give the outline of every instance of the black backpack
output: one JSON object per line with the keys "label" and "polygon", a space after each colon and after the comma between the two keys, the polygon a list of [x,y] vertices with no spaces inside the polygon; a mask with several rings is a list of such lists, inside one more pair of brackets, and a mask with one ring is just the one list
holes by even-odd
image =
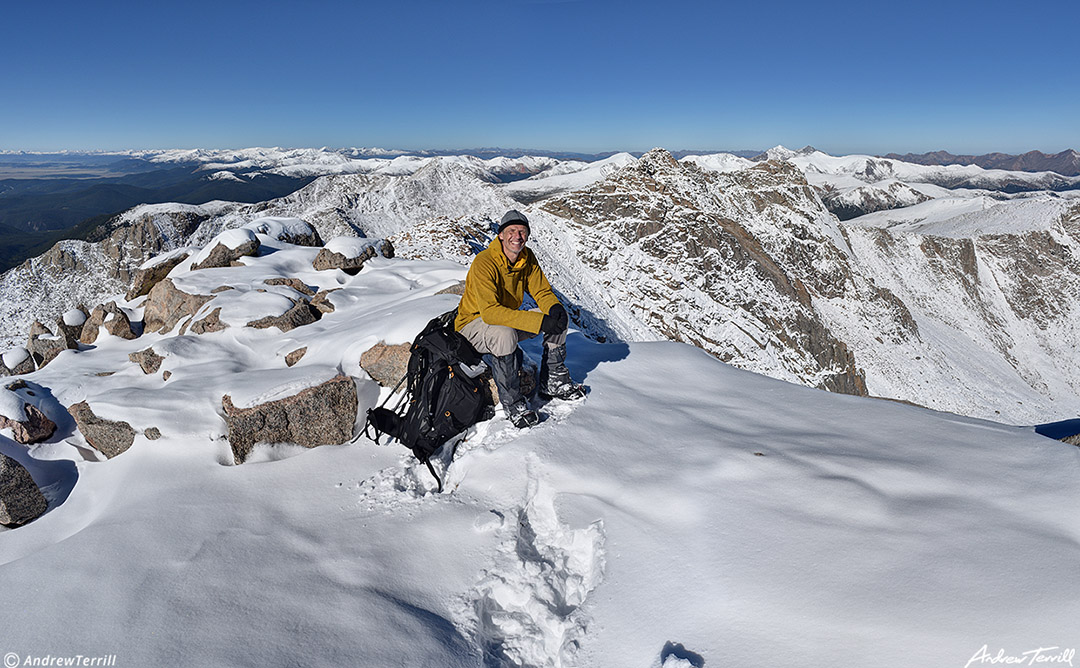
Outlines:
{"label": "black backpack", "polygon": [[455,331],[453,324],[457,313],[455,309],[431,320],[418,335],[411,346],[407,373],[398,384],[394,391],[406,383],[406,391],[393,410],[382,405],[368,410],[364,434],[374,428],[376,444],[382,434],[387,434],[412,450],[413,454],[426,465],[438,483],[438,491],[442,492],[442,483],[429,459],[442,445],[474,424],[494,417],[494,407],[485,381],[480,377],[471,377],[461,366],[476,367],[481,364],[481,356],[463,336]]}

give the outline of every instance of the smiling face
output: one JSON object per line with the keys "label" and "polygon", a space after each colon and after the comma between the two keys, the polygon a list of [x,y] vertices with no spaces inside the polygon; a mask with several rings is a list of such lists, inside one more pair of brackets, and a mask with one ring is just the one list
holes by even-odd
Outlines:
{"label": "smiling face", "polygon": [[504,253],[512,264],[516,261],[525,247],[529,234],[529,230],[525,225],[515,224],[510,224],[498,234]]}

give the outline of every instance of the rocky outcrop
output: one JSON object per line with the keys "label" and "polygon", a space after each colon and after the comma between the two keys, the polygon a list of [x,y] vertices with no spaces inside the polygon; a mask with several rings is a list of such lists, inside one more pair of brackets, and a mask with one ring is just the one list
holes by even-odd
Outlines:
{"label": "rocky outcrop", "polygon": [[128,354],[129,360],[140,365],[143,373],[147,375],[157,373],[164,359],[165,358],[158,354],[151,347],[140,351]]}
{"label": "rocky outcrop", "polygon": [[137,337],[132,328],[132,323],[127,315],[113,300],[105,304],[100,305],[93,310],[83,327],[80,339],[82,343],[91,344],[96,341],[102,326],[104,326],[107,332],[111,335],[130,340]]}
{"label": "rocky outcrop", "polygon": [[292,277],[276,277],[267,279],[263,282],[268,285],[275,286],[285,285],[292,288],[303,295],[311,297],[317,293],[299,279]]}
{"label": "rocky outcrop", "polygon": [[318,271],[339,269],[350,275],[354,275],[360,271],[366,261],[379,255],[389,258],[394,256],[393,245],[386,239],[368,240],[353,238],[339,237],[334,239],[321,249],[313,263],[313,267]]}
{"label": "rocky outcrop", "polygon": [[341,444],[351,439],[357,413],[358,402],[355,383],[350,376],[338,376],[317,386],[306,389],[293,396],[247,408],[237,408],[228,394],[221,399],[228,431],[228,437],[236,464],[246,461],[256,443],[293,443],[311,448],[322,445]]}
{"label": "rocky outcrop", "polygon": [[82,305],[77,307],[66,312],[58,319],[56,325],[57,333],[64,341],[66,346],[70,349],[77,349],[83,328],[90,315]]}
{"label": "rocky outcrop", "polygon": [[0,376],[20,375],[34,371],[36,367],[33,357],[27,349],[22,347],[18,347],[4,353],[0,358]]}
{"label": "rocky outcrop", "polygon": [[43,367],[50,363],[60,353],[67,349],[77,348],[77,342],[70,342],[59,336],[54,336],[50,330],[38,321],[35,321],[30,330],[26,348],[29,352],[32,359],[37,368]]}
{"label": "rocky outcrop", "polygon": [[192,316],[204,305],[213,299],[213,295],[193,295],[178,289],[172,279],[166,278],[152,288],[144,305],[144,331],[149,332],[168,333],[182,320]]}
{"label": "rocky outcrop", "polygon": [[[265,217],[256,219],[244,226],[251,231],[273,237],[280,241],[296,245],[311,247],[323,246],[323,242],[317,230],[309,224],[299,218]],[[255,210],[261,210],[259,205],[254,205]]]}
{"label": "rocky outcrop", "polygon": [[301,360],[308,350],[306,346],[288,353],[285,357],[285,362],[288,367],[292,367]]}
{"label": "rocky outcrop", "polygon": [[378,255],[372,246],[368,246],[364,252],[356,256],[352,257],[323,248],[319,252],[312,264],[317,271],[339,269],[348,274],[354,275],[360,271],[367,260]]}
{"label": "rocky outcrop", "polygon": [[169,256],[148,266],[143,267],[136,271],[132,285],[125,297],[129,302],[141,296],[148,294],[153,287],[162,280],[177,266],[189,257],[190,253],[180,252]]}
{"label": "rocky outcrop", "polygon": [[447,294],[460,296],[464,295],[465,287],[465,281],[460,281],[435,293],[437,295]]}
{"label": "rocky outcrop", "polygon": [[30,396],[35,394],[22,379],[9,384],[0,391],[3,395],[0,404],[11,408],[8,415],[0,414],[0,429],[7,428],[12,429],[13,439],[21,444],[31,444],[48,440],[54,433],[57,425],[36,405],[18,394],[19,390]]}
{"label": "rocky outcrop", "polygon": [[191,270],[197,270],[232,266],[241,257],[257,255],[261,244],[257,239],[253,238],[234,246],[219,242],[215,244],[203,260],[191,266]]}
{"label": "rocky outcrop", "polygon": [[0,453],[0,524],[11,526],[21,526],[39,517],[47,510],[48,502],[24,467],[15,460]]}
{"label": "rocky outcrop", "polygon": [[329,294],[340,289],[340,287],[328,290],[323,290],[314,295],[310,301],[310,305],[324,315],[335,311],[335,307],[332,302],[327,298]]}
{"label": "rocky outcrop", "polygon": [[126,422],[109,420],[96,416],[87,402],[83,401],[68,407],[68,411],[74,419],[78,429],[85,439],[87,443],[110,459],[126,451],[134,442],[135,430]]}
{"label": "rocky outcrop", "polygon": [[824,389],[866,395],[864,375],[848,347],[822,318],[816,301],[858,294],[875,301],[882,295],[851,269],[837,224],[799,170],[785,162],[770,161],[730,174],[706,171],[691,163],[681,163],[659,148],[590,187],[543,202],[540,212],[562,220],[533,226],[539,254],[560,246],[578,250],[570,264],[558,258],[540,257],[550,278],[578,308],[574,322],[600,336],[631,340],[658,337],[690,343],[735,366]]}
{"label": "rocky outcrop", "polygon": [[283,314],[276,316],[269,316],[247,323],[248,327],[263,329],[275,327],[284,332],[315,322],[321,318],[322,313],[319,309],[315,308],[305,299],[293,300],[293,306]]}
{"label": "rocky outcrop", "polygon": [[16,421],[0,415],[0,429],[10,427],[13,431],[13,439],[22,444],[32,444],[48,440],[55,433],[56,424],[34,405],[27,403],[24,407],[26,421]]}
{"label": "rocky outcrop", "polygon": [[[196,334],[204,334],[222,331],[228,328],[228,324],[220,320],[221,307],[213,310],[202,318],[190,324],[190,331]],[[183,335],[188,327],[187,322],[181,327],[180,334]]]}

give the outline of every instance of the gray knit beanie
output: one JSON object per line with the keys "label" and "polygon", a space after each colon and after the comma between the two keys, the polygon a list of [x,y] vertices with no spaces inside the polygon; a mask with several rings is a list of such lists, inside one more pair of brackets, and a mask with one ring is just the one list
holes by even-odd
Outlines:
{"label": "gray knit beanie", "polygon": [[531,231],[528,220],[525,215],[515,209],[511,209],[506,212],[502,218],[497,232],[500,233],[509,225],[516,224],[525,226],[527,230]]}

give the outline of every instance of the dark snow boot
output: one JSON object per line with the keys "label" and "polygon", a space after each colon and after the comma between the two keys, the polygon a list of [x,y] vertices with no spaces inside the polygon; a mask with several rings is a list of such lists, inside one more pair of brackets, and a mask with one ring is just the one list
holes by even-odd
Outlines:
{"label": "dark snow boot", "polygon": [[566,354],[566,345],[550,346],[545,343],[543,347],[543,351],[539,382],[539,397],[546,399],[577,400],[585,397],[585,385],[574,383],[565,364]]}
{"label": "dark snow boot", "polygon": [[535,411],[529,409],[521,390],[519,370],[521,369],[523,355],[520,348],[514,353],[504,356],[490,356],[492,361],[491,367],[494,380],[499,393],[499,399],[508,418],[516,427],[521,428],[533,426],[540,421]]}

